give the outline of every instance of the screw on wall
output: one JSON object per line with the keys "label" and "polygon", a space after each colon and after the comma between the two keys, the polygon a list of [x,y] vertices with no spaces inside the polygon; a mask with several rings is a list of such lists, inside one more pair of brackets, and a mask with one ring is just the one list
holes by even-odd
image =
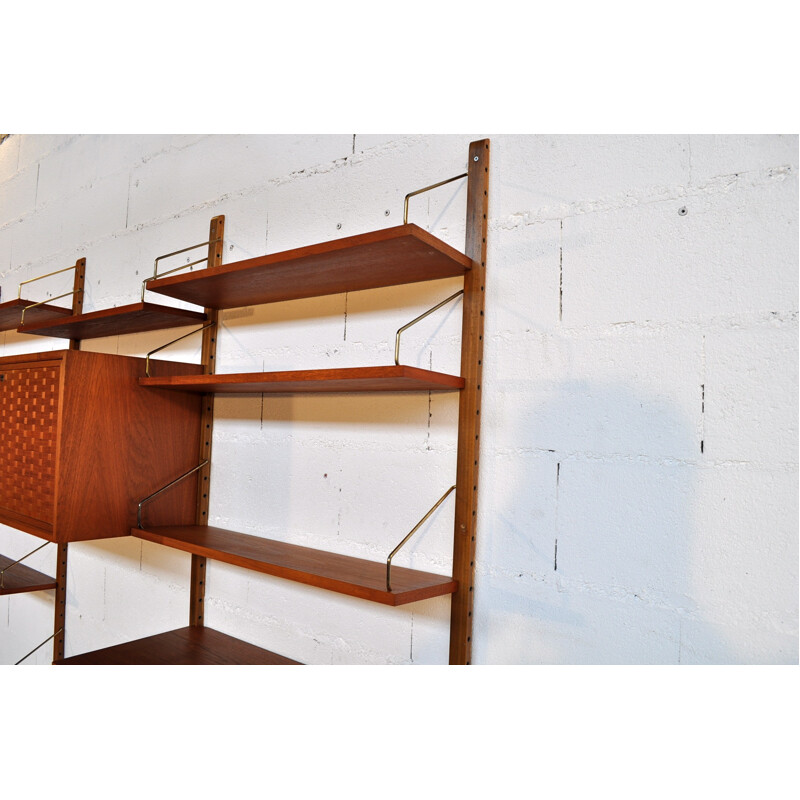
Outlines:
{"label": "screw on wall", "polygon": [[389,216],[390,214],[390,210],[386,209],[388,210],[385,210],[385,216]]}
{"label": "screw on wall", "polygon": [[341,223],[337,223],[336,226],[337,230],[340,230],[342,228],[342,224]]}
{"label": "screw on wall", "polygon": [[688,213],[688,209],[684,206],[685,207],[681,207],[678,211],[679,216],[686,216]]}

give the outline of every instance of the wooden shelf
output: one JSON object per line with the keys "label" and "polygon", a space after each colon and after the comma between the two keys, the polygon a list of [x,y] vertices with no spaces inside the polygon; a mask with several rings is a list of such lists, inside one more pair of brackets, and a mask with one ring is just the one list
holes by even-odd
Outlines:
{"label": "wooden shelf", "polygon": [[17,329],[20,333],[24,333],[70,339],[87,339],[165,329],[203,323],[207,319],[204,313],[144,302],[92,312],[75,316],[26,325]]}
{"label": "wooden shelf", "polygon": [[463,275],[473,265],[469,258],[414,224],[400,226],[303,247],[185,274],[167,277],[149,282],[149,290],[209,308],[223,309],[438,279]]}
{"label": "wooden shelf", "polygon": [[300,663],[206,627],[187,627],[114,646],[55,661],[57,665],[294,665]]}
{"label": "wooden shelf", "polygon": [[464,387],[464,380],[460,377],[407,366],[389,366],[293,371],[184,376],[173,376],[140,378],[139,383],[143,386],[202,393],[303,393],[448,391],[459,390]]}
{"label": "wooden shelf", "polygon": [[[35,305],[33,301],[22,299],[17,299],[0,304],[0,331],[15,330],[20,326],[23,311],[26,307]],[[55,318],[69,317],[72,313],[71,308],[63,308],[46,304],[31,307],[25,315],[28,322],[38,323],[49,321]]]}
{"label": "wooden shelf", "polygon": [[[56,585],[56,580],[23,564],[16,564],[3,574],[3,585],[0,589],[0,595],[5,595],[17,593],[54,589]],[[4,570],[16,560],[0,555],[0,570]]]}
{"label": "wooden shelf", "polygon": [[191,553],[248,569],[388,605],[395,606],[453,593],[458,586],[451,577],[392,566],[392,592],[386,590],[386,564],[262,538],[210,526],[183,526],[178,527],[154,527],[143,529],[134,528],[131,532],[134,536]]}

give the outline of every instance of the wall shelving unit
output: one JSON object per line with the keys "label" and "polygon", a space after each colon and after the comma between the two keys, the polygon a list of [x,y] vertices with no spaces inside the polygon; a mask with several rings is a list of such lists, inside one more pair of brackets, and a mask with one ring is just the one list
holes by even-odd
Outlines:
{"label": "wall shelving unit", "polygon": [[[53,661],[60,664],[221,663],[290,664],[297,662],[207,628],[204,623],[205,572],[207,558],[383,604],[399,605],[451,594],[450,664],[469,664],[471,657],[474,559],[476,535],[490,141],[482,140],[470,144],[467,177],[467,216],[465,253],[459,252],[412,223],[225,265],[221,264],[224,217],[211,219],[207,270],[148,279],[148,290],[204,307],[201,315],[172,308],[168,322],[153,322],[153,327],[135,328],[148,312],[144,303],[122,309],[32,323],[19,330],[27,333],[85,338],[203,322],[202,373],[188,374],[159,365],[137,381],[143,390],[200,398],[199,465],[190,472],[198,478],[194,524],[160,524],[146,497],[140,498],[138,523],[128,530],[133,536],[191,553],[189,627],[65,659],[62,652]],[[400,547],[455,489],[455,520],[453,544],[453,575],[444,576],[390,565],[394,550],[385,564],[252,536],[208,525],[209,475],[215,393],[394,392],[456,391],[460,394],[456,482],[401,543]],[[461,375],[448,375],[404,365],[215,375],[216,326],[218,310],[458,276],[463,278]],[[186,490],[175,480],[156,493]]]}

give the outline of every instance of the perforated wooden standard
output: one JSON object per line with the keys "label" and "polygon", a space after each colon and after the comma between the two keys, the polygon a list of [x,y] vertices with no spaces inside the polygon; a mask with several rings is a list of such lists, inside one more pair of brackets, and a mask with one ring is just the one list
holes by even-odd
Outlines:
{"label": "perforated wooden standard", "polygon": [[0,506],[11,517],[32,519],[51,530],[54,517],[60,362],[54,362],[25,367],[0,369],[0,417],[3,421],[3,435],[0,439]]}

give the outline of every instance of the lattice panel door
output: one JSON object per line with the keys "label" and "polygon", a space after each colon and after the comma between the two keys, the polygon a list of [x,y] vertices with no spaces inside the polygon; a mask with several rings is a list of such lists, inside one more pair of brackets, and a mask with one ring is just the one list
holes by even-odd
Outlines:
{"label": "lattice panel door", "polygon": [[0,370],[0,506],[13,514],[26,517],[49,526],[53,524],[55,498],[56,452],[58,429],[59,365],[50,363]]}

